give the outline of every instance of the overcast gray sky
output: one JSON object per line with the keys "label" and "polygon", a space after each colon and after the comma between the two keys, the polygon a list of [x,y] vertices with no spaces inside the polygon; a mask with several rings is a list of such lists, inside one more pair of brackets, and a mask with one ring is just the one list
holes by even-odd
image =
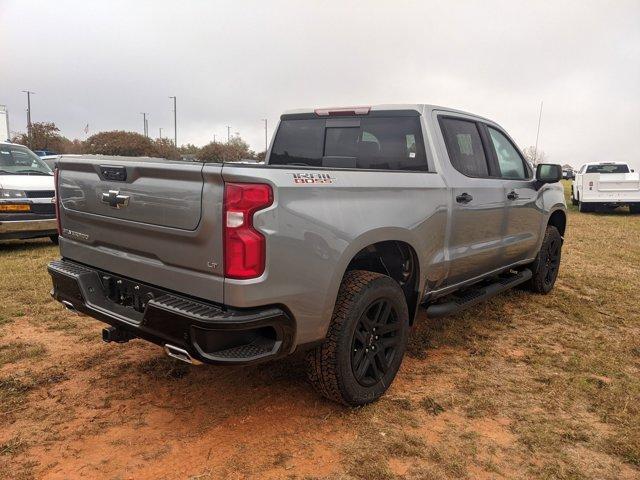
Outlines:
{"label": "overcast gray sky", "polygon": [[280,1],[63,1],[0,0],[0,104],[6,104],[11,114],[11,130],[26,130],[25,89],[33,90],[32,109],[33,121],[54,121],[65,136],[84,138],[83,128],[88,122],[91,132],[118,129],[142,131],[142,112],[148,112],[150,135],[172,135],[173,127],[170,94],[178,96],[178,142],[202,144],[226,137],[226,124],[247,140],[256,151],[264,148],[263,117],[274,127],[282,110],[307,106],[329,106],[389,103],[431,103],[459,108],[490,117],[507,129],[522,148],[534,144],[540,101],[545,101],[539,145],[554,162],[576,164],[594,160],[631,161],[640,168],[640,1],[569,1],[565,2],[471,1],[441,2],[419,1],[322,2]]}

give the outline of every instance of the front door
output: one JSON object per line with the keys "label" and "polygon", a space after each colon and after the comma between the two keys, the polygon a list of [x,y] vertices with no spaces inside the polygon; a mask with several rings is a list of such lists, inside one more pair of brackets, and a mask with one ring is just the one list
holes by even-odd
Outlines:
{"label": "front door", "polygon": [[490,153],[494,158],[500,172],[504,190],[504,197],[506,201],[505,226],[501,256],[501,262],[505,267],[535,257],[540,236],[542,223],[544,218],[542,200],[538,193],[533,173],[513,143],[504,132],[493,126],[486,125],[487,137],[490,141],[491,149]]}

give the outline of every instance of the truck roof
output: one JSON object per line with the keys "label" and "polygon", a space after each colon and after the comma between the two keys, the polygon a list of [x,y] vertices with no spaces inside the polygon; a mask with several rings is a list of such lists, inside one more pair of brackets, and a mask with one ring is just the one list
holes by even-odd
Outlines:
{"label": "truck roof", "polygon": [[628,162],[616,162],[613,161],[609,162],[586,162],[582,164],[587,166],[594,165],[629,165]]}
{"label": "truck roof", "polygon": [[346,110],[360,108],[366,108],[372,111],[387,111],[410,110],[414,110],[420,113],[429,113],[435,110],[462,114],[471,116],[485,120],[492,123],[496,122],[479,115],[457,109],[430,104],[415,104],[407,103],[405,104],[384,104],[360,106],[347,106],[323,107],[311,107],[286,110],[282,115],[312,114],[319,110]]}

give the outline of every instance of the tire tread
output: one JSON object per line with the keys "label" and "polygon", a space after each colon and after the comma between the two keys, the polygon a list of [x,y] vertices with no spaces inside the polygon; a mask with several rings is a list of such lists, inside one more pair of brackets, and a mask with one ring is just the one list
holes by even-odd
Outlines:
{"label": "tire tread", "polygon": [[336,368],[337,364],[339,335],[349,320],[348,316],[352,306],[356,303],[359,295],[369,286],[371,282],[379,278],[385,278],[385,275],[375,272],[355,270],[346,273],[340,287],[331,322],[324,342],[307,354],[307,375],[312,386],[322,395],[329,399],[347,405],[351,404],[346,401]]}

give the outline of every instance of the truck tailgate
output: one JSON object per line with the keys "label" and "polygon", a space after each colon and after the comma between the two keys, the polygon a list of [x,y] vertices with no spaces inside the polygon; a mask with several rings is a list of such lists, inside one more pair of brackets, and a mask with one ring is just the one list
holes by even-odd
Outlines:
{"label": "truck tailgate", "polygon": [[584,201],[605,202],[609,201],[614,202],[622,202],[626,201],[633,202],[640,201],[640,178],[639,173],[588,173],[583,175],[582,184],[582,192],[581,199]]}
{"label": "truck tailgate", "polygon": [[601,174],[588,174],[591,175],[598,175],[597,184],[598,190],[602,192],[615,191],[638,191],[640,188],[640,179],[638,175],[631,173],[627,174],[621,173],[613,173],[605,174],[599,173]]}
{"label": "truck tailgate", "polygon": [[64,158],[59,163],[58,186],[62,227],[61,252],[64,257],[114,273],[152,284],[216,302],[223,303],[222,242],[221,218],[224,188],[219,165],[134,158],[85,156]]}

